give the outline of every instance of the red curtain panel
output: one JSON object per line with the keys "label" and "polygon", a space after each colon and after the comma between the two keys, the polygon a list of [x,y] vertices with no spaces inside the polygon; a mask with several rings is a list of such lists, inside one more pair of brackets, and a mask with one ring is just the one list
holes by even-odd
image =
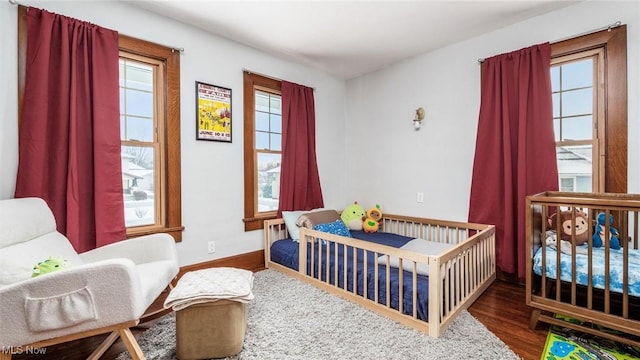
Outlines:
{"label": "red curtain panel", "polygon": [[119,63],[118,32],[32,7],[27,12],[27,51],[23,113],[19,134],[19,162],[15,197],[42,197],[53,211],[59,231],[67,236],[77,251],[81,252],[126,238],[122,188],[119,107]]}
{"label": "red curtain panel", "polygon": [[552,104],[550,70],[550,45],[546,43],[485,59],[482,64],[481,99],[470,199],[469,222],[494,224],[496,228],[496,242],[497,264],[502,271],[516,275],[520,278],[525,277],[525,197],[541,192],[558,190],[558,175],[552,115]]}
{"label": "red curtain panel", "polygon": [[315,129],[315,109],[313,92],[312,88],[288,82],[282,81],[281,91],[282,99],[282,119],[283,123],[282,156],[278,217],[282,211],[299,210],[308,210],[324,206],[317,165],[316,156]]}

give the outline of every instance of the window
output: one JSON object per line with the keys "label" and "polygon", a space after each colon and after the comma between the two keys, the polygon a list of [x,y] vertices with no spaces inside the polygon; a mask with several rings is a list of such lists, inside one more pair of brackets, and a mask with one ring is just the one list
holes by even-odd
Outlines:
{"label": "window", "polygon": [[551,75],[553,106],[553,116],[560,186],[560,191],[595,192],[627,192],[627,129],[626,64],[626,25],[552,44],[552,58]]}
{"label": "window", "polygon": [[257,201],[257,207],[258,213],[266,213],[277,211],[278,205],[280,178],[281,151],[282,137],[282,107],[280,95],[263,91],[255,90],[255,110],[254,114],[255,120],[255,150],[257,161],[257,167],[256,171],[257,179],[256,183]]}
{"label": "window", "polygon": [[155,232],[168,232],[177,240],[181,240],[181,198],[180,159],[179,52],[163,46],[120,35],[120,118],[122,149],[122,178],[127,234],[132,237]]}
{"label": "window", "polygon": [[278,207],[279,195],[282,134],[282,104],[280,92],[281,86],[281,81],[250,73],[245,71],[244,76],[244,159],[245,166],[244,173],[245,213],[244,219],[246,231],[262,229],[264,220],[275,218]]}
{"label": "window", "polygon": [[[121,115],[122,159],[127,159],[127,164],[123,164],[123,170],[130,174],[114,180],[122,182],[126,206],[131,204],[131,196],[135,196],[132,191],[143,191],[136,194],[140,198],[146,197],[146,206],[133,207],[133,213],[125,209],[125,219],[128,237],[160,232],[170,233],[178,242],[182,239],[181,204],[180,134],[180,53],[170,48],[119,34],[120,55]],[[26,18],[27,8],[23,6],[18,6],[18,107],[20,120],[24,91],[24,77],[27,40]]]}
{"label": "window", "polygon": [[162,182],[156,180],[161,174],[163,168],[160,164],[160,159],[164,157],[160,142],[162,135],[161,131],[156,131],[158,124],[162,122],[163,112],[157,110],[156,106],[161,107],[162,100],[158,95],[164,93],[160,87],[162,83],[163,64],[159,62],[149,62],[124,52],[120,56],[120,123],[122,147],[121,151],[124,201],[125,207],[125,223],[128,228],[161,224],[162,220],[158,205],[162,203]]}
{"label": "window", "polygon": [[[604,183],[600,175],[604,173],[599,155],[603,149],[601,142],[604,138],[604,113],[599,110],[603,109],[604,93],[601,86],[604,80],[603,73],[604,69],[603,50],[599,49],[557,58],[552,61],[551,76],[554,126],[559,177],[561,182],[560,187],[564,191],[591,192],[603,192]],[[570,181],[571,187],[566,186]]]}

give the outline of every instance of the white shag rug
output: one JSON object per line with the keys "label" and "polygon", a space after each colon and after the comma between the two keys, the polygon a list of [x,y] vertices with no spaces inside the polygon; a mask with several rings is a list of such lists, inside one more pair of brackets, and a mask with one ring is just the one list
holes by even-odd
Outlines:
{"label": "white shag rug", "polygon": [[[240,354],[229,359],[384,359],[520,359],[503,342],[465,310],[460,315],[440,338],[432,338],[418,331],[402,325],[355,304],[274,270],[266,269],[255,274],[253,291],[256,298],[248,305],[248,327],[243,348]],[[157,322],[137,339],[148,360],[176,360],[175,341],[175,318],[173,312]],[[121,353],[116,360],[130,359],[127,353]]]}

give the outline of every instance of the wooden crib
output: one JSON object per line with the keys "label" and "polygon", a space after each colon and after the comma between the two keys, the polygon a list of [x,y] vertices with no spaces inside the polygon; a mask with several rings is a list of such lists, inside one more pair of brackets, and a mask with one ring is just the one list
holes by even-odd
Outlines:
{"label": "wooden crib", "polygon": [[[639,238],[640,195],[627,194],[546,192],[527,198],[527,243],[526,304],[533,308],[529,325],[533,330],[539,321],[557,325],[631,345],[640,346],[640,261]],[[559,209],[564,210],[569,208],[578,209],[588,215],[588,241],[586,245],[577,246],[569,241],[566,246],[563,250],[559,245],[549,246],[560,229],[550,229],[547,219]],[[606,217],[613,216],[614,225],[605,224],[604,243],[601,247],[594,247],[592,237],[595,230],[596,218],[602,212]],[[611,228],[617,229],[621,250],[611,248]],[[578,321],[566,320],[565,316]]]}

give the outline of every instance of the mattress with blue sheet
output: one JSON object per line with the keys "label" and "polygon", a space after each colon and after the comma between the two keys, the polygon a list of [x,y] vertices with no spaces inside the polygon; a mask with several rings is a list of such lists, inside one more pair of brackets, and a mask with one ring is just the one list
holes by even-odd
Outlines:
{"label": "mattress with blue sheet", "polygon": [[[332,285],[336,285],[336,261],[337,263],[337,286],[345,290],[344,262],[346,257],[346,289],[350,292],[354,292],[354,267],[356,279],[356,291],[359,296],[364,296],[365,277],[364,250],[360,249],[356,251],[356,262],[354,266],[354,247],[323,241],[314,242],[313,278],[318,278]],[[367,299],[375,301],[376,267],[378,268],[378,303],[386,306],[386,265],[379,264],[375,253],[367,251],[366,262],[366,273]],[[282,239],[274,242],[271,247],[271,260],[279,264],[298,271],[299,267],[299,243],[290,239]],[[414,238],[383,232],[369,233],[351,230],[351,234],[354,238],[397,248],[401,247]],[[427,276],[418,274],[416,288],[418,292],[417,300],[417,317],[422,320],[428,321],[428,296],[429,280]],[[403,313],[407,315],[413,315],[413,273],[403,270]],[[400,270],[396,267],[390,267],[390,307],[399,310],[399,300]],[[307,275],[311,275],[311,249],[312,243],[307,243]],[[327,266],[329,267],[327,282]]]}
{"label": "mattress with blue sheet", "polygon": [[[616,250],[610,248],[609,262],[609,290],[615,292],[622,293],[624,276],[623,271],[623,249]],[[640,250],[629,249],[628,268],[628,294],[632,296],[640,296]],[[605,289],[605,251],[604,247],[592,248],[592,287],[600,289]],[[576,250],[576,282],[581,285],[587,286],[589,277],[588,254],[583,254]],[[557,277],[556,262],[557,253],[553,247],[546,246],[546,277],[555,279]],[[561,264],[560,279],[563,281],[571,282],[572,278],[572,255],[561,252]],[[542,247],[536,251],[533,260],[533,271],[538,275],[542,275]],[[588,245],[582,245],[583,248]]]}

